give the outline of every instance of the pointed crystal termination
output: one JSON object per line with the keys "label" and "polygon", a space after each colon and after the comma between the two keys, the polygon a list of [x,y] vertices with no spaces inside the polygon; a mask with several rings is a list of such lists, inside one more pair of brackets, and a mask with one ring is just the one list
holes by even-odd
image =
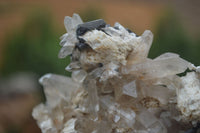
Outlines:
{"label": "pointed crystal termination", "polygon": [[128,64],[135,64],[140,62],[146,59],[148,55],[149,51],[150,48],[153,40],[153,35],[151,31],[147,30],[142,34],[142,35],[140,39],[139,38],[140,44],[141,45],[136,45],[135,49],[134,47],[135,50],[131,52],[129,56],[128,57]]}
{"label": "pointed crystal termination", "polygon": [[[200,127],[198,123],[200,120],[200,66],[196,67],[192,64],[173,53],[165,53],[154,59],[147,58],[153,39],[153,35],[151,31],[147,30],[139,37],[129,29],[116,22],[113,27],[107,24],[101,19],[84,23],[78,14],[73,14],[72,18],[68,16],[64,18],[64,24],[67,31],[61,38],[60,46],[62,47],[58,55],[60,58],[64,58],[70,54],[71,63],[65,69],[73,74],[69,77],[53,74],[46,74],[40,79],[40,83],[43,85],[46,98],[46,102],[35,107],[32,114],[38,125],[41,129],[42,133],[132,133],[182,133],[197,132]],[[184,76],[179,76],[179,73],[183,75],[188,69],[191,71]]]}
{"label": "pointed crystal termination", "polygon": [[42,131],[44,133],[53,133],[57,132],[57,130],[53,123],[53,121],[50,116],[50,110],[42,104],[39,104],[39,105],[35,107],[32,113],[33,118],[37,120],[38,120],[37,123]]}
{"label": "pointed crystal termination", "polygon": [[73,92],[77,91],[80,86],[78,83],[74,82],[71,78],[54,74],[47,74],[40,78],[39,82],[44,86],[44,90],[47,101],[47,104],[52,107],[58,106],[56,105],[59,104],[61,100],[63,100],[69,103],[70,103],[71,96]]}
{"label": "pointed crystal termination", "polygon": [[60,51],[58,55],[59,58],[64,58],[72,53],[73,50],[75,46],[75,44],[77,41],[77,39],[75,33],[78,25],[83,23],[83,22],[79,15],[77,14],[73,14],[73,17],[66,16],[64,20],[64,24],[66,29],[68,33],[69,34],[65,34],[61,39],[62,39],[61,41],[61,45],[63,46]]}
{"label": "pointed crystal termination", "polygon": [[[117,84],[119,85],[115,86],[114,91],[115,100],[120,103],[125,105],[127,104],[131,105],[132,103],[132,106],[136,106],[134,104],[138,97],[138,95],[136,81],[133,79],[129,81],[128,79],[119,79],[119,81],[112,84]],[[127,100],[131,101],[129,102],[131,103],[127,103]]]}
{"label": "pointed crystal termination", "polygon": [[72,17],[66,16],[64,20],[64,24],[66,29],[68,33],[76,32],[77,27],[78,25],[83,23],[83,22],[79,15],[75,13],[74,13]]}
{"label": "pointed crystal termination", "polygon": [[149,59],[146,60],[146,61],[136,64],[127,66],[123,68],[122,69],[122,73],[127,74],[133,74],[138,76],[139,78],[144,79],[159,78],[166,77],[172,75],[178,74],[183,72],[188,68],[192,68],[192,64],[182,59],[177,55],[165,53],[165,54],[162,55],[153,60]]}
{"label": "pointed crystal termination", "polygon": [[125,95],[131,96],[132,97],[137,98],[137,94],[136,85],[135,81],[131,81],[133,82],[130,82],[124,85],[121,89],[122,93]]}

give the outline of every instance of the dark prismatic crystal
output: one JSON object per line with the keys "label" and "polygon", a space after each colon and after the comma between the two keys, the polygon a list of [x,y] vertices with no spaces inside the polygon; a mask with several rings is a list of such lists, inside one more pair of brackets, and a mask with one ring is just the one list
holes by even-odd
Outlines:
{"label": "dark prismatic crystal", "polygon": [[88,22],[78,25],[78,27],[76,31],[77,36],[81,36],[83,35],[88,31],[90,31],[95,29],[100,30],[100,29],[105,27],[106,25],[105,21],[103,19],[100,19],[96,20]]}

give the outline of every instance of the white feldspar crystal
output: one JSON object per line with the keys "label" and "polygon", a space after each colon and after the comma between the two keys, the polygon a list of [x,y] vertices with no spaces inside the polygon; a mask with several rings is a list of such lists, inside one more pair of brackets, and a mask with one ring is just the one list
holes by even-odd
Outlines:
{"label": "white feldspar crystal", "polygon": [[[53,74],[45,74],[39,81],[44,88],[46,102],[40,104],[33,109],[32,115],[41,129],[42,133],[196,133],[200,125],[197,121],[200,121],[200,67],[196,67],[189,62],[181,58],[178,54],[170,53],[165,53],[153,59],[148,58],[148,54],[153,40],[153,35],[151,31],[147,30],[140,36],[136,36],[136,34],[125,28],[121,24],[117,23],[113,26],[107,25],[102,19],[84,23],[77,13],[70,17],[66,16],[64,22],[67,33],[62,36],[60,44],[62,47],[58,56],[62,59],[70,54],[71,62],[65,69],[73,74],[69,77]],[[186,76],[179,76],[177,75],[183,73],[188,69],[194,72],[186,73]]]}
{"label": "white feldspar crystal", "polygon": [[[87,32],[83,37],[83,38],[95,52],[97,52],[100,57],[98,58],[97,62],[101,62],[105,64],[111,61],[112,60],[113,62],[120,63],[125,65],[126,63],[126,58],[129,52],[132,51],[134,46],[132,45],[131,41],[134,42],[135,37],[131,40],[126,39],[128,40],[123,39],[119,36],[110,36],[103,32],[103,31],[94,30],[90,32]],[[110,54],[111,53],[113,54]]]}
{"label": "white feldspar crystal", "polygon": [[198,78],[198,75],[193,72],[189,72],[191,73],[187,73],[187,75],[181,78],[183,87],[179,91],[178,89],[177,96],[177,104],[181,111],[181,114],[182,112],[184,118],[189,119],[200,119],[200,82]]}

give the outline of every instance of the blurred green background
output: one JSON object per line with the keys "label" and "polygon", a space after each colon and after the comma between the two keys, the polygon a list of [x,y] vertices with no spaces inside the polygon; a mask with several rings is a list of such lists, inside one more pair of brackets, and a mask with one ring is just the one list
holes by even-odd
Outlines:
{"label": "blurred green background", "polygon": [[58,59],[57,55],[61,47],[59,45],[59,37],[66,32],[63,24],[64,16],[72,16],[73,13],[79,13],[83,20],[86,21],[102,18],[108,23],[112,25],[117,21],[137,34],[141,35],[145,29],[150,29],[154,34],[154,40],[148,57],[153,58],[165,52],[173,52],[177,53],[183,58],[190,61],[196,65],[200,65],[200,31],[199,25],[200,21],[200,2],[197,0],[190,2],[185,0],[181,1],[168,1],[146,0],[139,1],[135,0],[114,1],[114,0],[93,1],[89,0],[84,1],[78,0],[59,0],[61,1],[47,0],[42,1],[36,0],[15,0],[2,0],[0,3],[0,85],[0,133],[41,133],[31,115],[31,110],[35,105],[44,100],[42,88],[37,82],[38,78],[46,73],[55,73],[70,76],[70,73],[66,72],[65,68],[69,62],[69,58],[63,59]]}

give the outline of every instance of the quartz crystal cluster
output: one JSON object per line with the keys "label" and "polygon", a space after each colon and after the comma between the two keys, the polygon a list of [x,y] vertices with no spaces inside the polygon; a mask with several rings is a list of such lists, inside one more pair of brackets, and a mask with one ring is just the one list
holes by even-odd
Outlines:
{"label": "quartz crystal cluster", "polygon": [[[43,85],[46,98],[46,102],[42,103],[35,107],[32,114],[43,133],[196,133],[200,125],[198,122],[200,119],[200,68],[181,58],[176,53],[165,53],[153,59],[148,58],[148,53],[152,43],[153,37],[152,31],[146,30],[140,37],[128,29],[116,22],[113,27],[107,24],[101,19],[84,23],[77,13],[70,17],[66,16],[64,22],[67,33],[62,36],[60,44],[62,47],[59,53],[59,58],[71,57],[71,63],[65,68],[73,74],[69,77],[53,74],[46,74],[38,81]],[[183,76],[178,76],[181,72]]]}

